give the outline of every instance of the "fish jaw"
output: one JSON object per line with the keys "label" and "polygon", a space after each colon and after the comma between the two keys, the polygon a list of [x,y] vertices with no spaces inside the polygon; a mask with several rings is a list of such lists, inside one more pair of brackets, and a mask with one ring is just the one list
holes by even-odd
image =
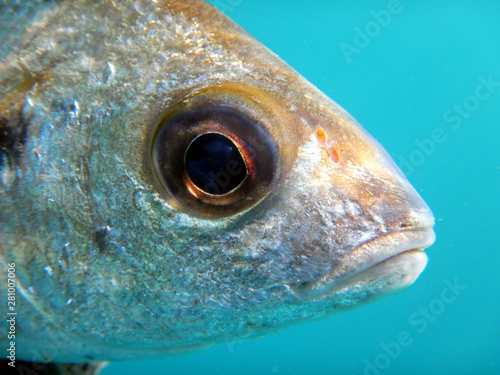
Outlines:
{"label": "fish jaw", "polygon": [[[398,291],[412,284],[424,269],[427,263],[427,256],[423,250],[434,242],[435,238],[434,231],[430,228],[398,232],[378,237],[364,243],[353,250],[344,262],[322,278],[318,280],[300,285],[290,286],[292,291],[300,300],[313,300],[343,293],[355,293],[360,290],[364,290],[364,295],[371,297],[375,294],[379,297]],[[372,293],[365,293],[371,289]]]}

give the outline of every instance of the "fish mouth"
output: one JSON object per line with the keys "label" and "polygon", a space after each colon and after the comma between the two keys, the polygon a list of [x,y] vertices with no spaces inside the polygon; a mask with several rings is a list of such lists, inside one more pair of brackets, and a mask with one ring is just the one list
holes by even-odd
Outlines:
{"label": "fish mouth", "polygon": [[431,227],[423,229],[403,231],[388,234],[374,238],[356,247],[341,264],[320,279],[298,285],[290,286],[290,290],[301,300],[314,300],[336,295],[340,298],[348,299],[357,303],[370,299],[377,298],[400,290],[413,283],[426,266],[427,256],[423,250],[434,242],[435,234]]}

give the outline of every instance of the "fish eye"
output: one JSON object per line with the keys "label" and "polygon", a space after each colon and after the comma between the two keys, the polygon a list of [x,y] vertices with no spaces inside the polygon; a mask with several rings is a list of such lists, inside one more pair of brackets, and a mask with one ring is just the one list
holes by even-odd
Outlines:
{"label": "fish eye", "polygon": [[248,104],[248,99],[224,95],[216,98],[212,95],[202,95],[196,99],[182,100],[161,120],[153,139],[151,156],[154,173],[168,195],[176,202],[176,206],[183,211],[199,216],[208,217],[224,217],[236,214],[254,205],[269,193],[279,174],[279,155],[277,143],[259,117],[250,107],[256,107],[255,103]]}
{"label": "fish eye", "polygon": [[209,194],[218,195],[226,194],[240,186],[247,176],[247,168],[239,149],[233,141],[224,135],[217,133],[205,133],[195,138],[189,145],[186,151],[185,156],[184,164],[189,181],[193,183],[195,187]]}

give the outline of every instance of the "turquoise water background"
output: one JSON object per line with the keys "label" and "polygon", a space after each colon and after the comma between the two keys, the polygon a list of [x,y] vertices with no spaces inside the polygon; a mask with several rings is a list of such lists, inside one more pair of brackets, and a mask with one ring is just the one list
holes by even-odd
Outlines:
{"label": "turquoise water background", "polygon": [[[399,293],[358,309],[320,321],[306,322],[265,337],[217,345],[196,353],[161,360],[112,364],[103,371],[103,375],[154,374],[371,374],[500,374],[500,255],[498,241],[499,225],[500,43],[500,1],[349,1],[213,0],[228,15],[354,116],[388,151],[433,210],[436,220],[437,242],[427,250],[429,258],[427,268],[414,285]],[[376,15],[378,11],[392,9],[390,20]],[[359,31],[372,35],[363,39]],[[455,290],[449,288],[449,283],[458,285]]]}

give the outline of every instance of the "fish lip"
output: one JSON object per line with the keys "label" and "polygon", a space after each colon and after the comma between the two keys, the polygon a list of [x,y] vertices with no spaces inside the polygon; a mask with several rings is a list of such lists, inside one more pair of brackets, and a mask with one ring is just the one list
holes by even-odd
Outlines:
{"label": "fish lip", "polygon": [[359,245],[345,258],[343,262],[327,274],[316,280],[306,283],[289,287],[298,299],[312,300],[319,299],[334,294],[350,285],[363,274],[368,275],[371,271],[384,266],[402,259],[409,261],[409,257],[414,258],[415,262],[414,268],[403,270],[411,273],[410,277],[406,279],[405,285],[401,285],[400,289],[409,285],[416,279],[425,266],[427,258],[423,250],[433,244],[435,239],[435,234],[432,227],[393,232],[373,238]]}

